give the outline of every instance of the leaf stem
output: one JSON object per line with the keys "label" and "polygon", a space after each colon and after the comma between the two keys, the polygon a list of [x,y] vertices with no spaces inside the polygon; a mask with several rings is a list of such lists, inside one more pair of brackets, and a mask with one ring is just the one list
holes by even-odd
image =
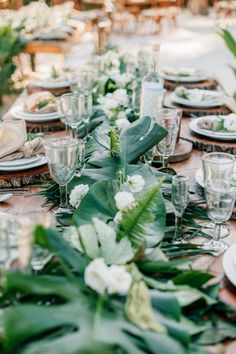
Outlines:
{"label": "leaf stem", "polygon": [[96,336],[96,333],[98,329],[103,308],[105,298],[104,294],[99,294],[99,296],[97,302],[95,314],[94,319],[94,333]]}

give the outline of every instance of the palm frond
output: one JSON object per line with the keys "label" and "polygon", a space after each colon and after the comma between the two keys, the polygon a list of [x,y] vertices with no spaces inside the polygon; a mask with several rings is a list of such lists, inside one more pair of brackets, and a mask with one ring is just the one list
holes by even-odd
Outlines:
{"label": "palm frond", "polygon": [[155,219],[155,210],[158,202],[162,196],[161,191],[161,186],[164,179],[160,179],[148,192],[146,192],[140,197],[136,201],[136,206],[131,209],[127,210],[123,215],[122,219],[120,223],[120,229],[118,233],[118,238],[121,238],[125,236],[128,237],[134,249],[138,250],[145,240],[145,237],[151,236],[155,232],[153,227],[153,223]]}

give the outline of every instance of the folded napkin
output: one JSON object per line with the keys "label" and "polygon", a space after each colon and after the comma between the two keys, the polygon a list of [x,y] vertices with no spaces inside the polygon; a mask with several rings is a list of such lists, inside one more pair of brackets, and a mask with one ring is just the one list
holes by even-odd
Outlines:
{"label": "folded napkin", "polygon": [[43,142],[41,138],[37,138],[27,143],[26,127],[24,121],[14,121],[8,120],[3,122],[0,126],[0,161],[9,161],[24,158],[28,158],[38,154],[44,154]]}
{"label": "folded napkin", "polygon": [[14,152],[21,148],[27,140],[26,127],[25,121],[21,120],[6,120],[1,123],[0,124],[0,160],[6,156],[9,155]]}

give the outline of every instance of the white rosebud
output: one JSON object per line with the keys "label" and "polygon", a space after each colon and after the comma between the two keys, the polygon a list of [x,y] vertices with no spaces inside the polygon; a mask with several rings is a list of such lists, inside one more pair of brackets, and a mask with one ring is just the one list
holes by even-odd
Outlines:
{"label": "white rosebud", "polygon": [[128,127],[130,124],[129,120],[126,118],[119,118],[121,119],[117,119],[115,122],[116,125],[118,129],[122,130]]}
{"label": "white rosebud", "polygon": [[80,204],[81,201],[88,192],[89,190],[89,186],[84,184],[79,184],[81,185],[76,186],[71,192],[69,199],[70,204],[77,209]]}
{"label": "white rosebud", "polygon": [[145,183],[145,182],[142,176],[140,175],[134,175],[132,176],[127,176],[127,180],[129,187],[130,191],[133,192],[133,193],[142,191],[144,187]]}
{"label": "white rosebud", "polygon": [[232,113],[233,114],[229,114],[229,115],[224,117],[224,127],[227,131],[232,132],[236,132],[236,114]]}
{"label": "white rosebud", "polygon": [[115,198],[114,196],[117,209],[121,210],[122,211],[130,207],[134,204],[135,200],[133,194],[125,191],[121,192],[116,193]]}
{"label": "white rosebud", "polygon": [[114,222],[117,224],[119,224],[122,219],[122,212],[120,211],[118,211],[115,216],[114,218]]}
{"label": "white rosebud", "polygon": [[110,281],[107,288],[107,292],[110,294],[114,294],[117,293],[121,295],[123,295],[127,294],[130,288],[132,282],[132,278],[129,272],[127,272],[124,266],[112,265],[109,269],[110,277]]}
{"label": "white rosebud", "polygon": [[98,293],[102,294],[106,291],[107,287],[107,286],[110,282],[110,278],[109,269],[105,263],[103,258],[98,258],[94,260],[86,267],[84,276],[85,282],[85,283]]}

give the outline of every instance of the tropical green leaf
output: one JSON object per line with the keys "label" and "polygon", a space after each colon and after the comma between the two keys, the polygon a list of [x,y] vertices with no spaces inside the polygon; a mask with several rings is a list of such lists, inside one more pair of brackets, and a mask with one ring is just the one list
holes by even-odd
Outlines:
{"label": "tropical green leaf", "polygon": [[186,270],[179,274],[174,278],[172,279],[173,281],[176,285],[185,284],[190,286],[194,288],[200,288],[206,283],[214,277],[213,275],[207,272],[200,271],[196,270]]}
{"label": "tropical green leaf", "polygon": [[234,38],[231,33],[227,30],[223,28],[221,28],[219,32],[219,35],[224,39],[225,43],[234,56],[236,57],[236,42]]}

